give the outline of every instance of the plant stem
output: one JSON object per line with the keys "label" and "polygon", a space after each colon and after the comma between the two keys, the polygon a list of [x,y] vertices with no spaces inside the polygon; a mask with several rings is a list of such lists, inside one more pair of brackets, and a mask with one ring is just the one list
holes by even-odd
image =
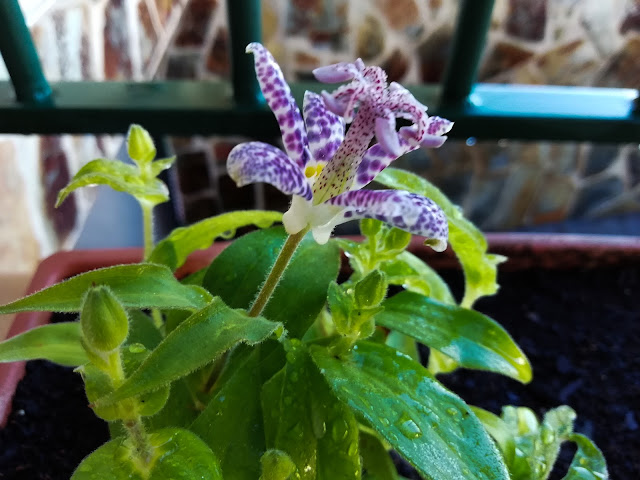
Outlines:
{"label": "plant stem", "polygon": [[144,248],[144,260],[147,260],[150,255],[153,248],[153,219],[152,212],[154,205],[144,202],[140,202],[142,210],[143,216],[143,226]]}
{"label": "plant stem", "polygon": [[135,460],[137,460],[139,470],[147,474],[145,479],[150,469],[150,464],[153,457],[153,451],[152,446],[148,443],[148,438],[146,433],[140,415],[135,418],[123,422],[130,439],[133,443],[135,454]]}
{"label": "plant stem", "polygon": [[301,231],[288,237],[283,246],[269,274],[249,312],[249,316],[254,317],[259,316],[262,312],[285,271],[295,251],[309,229],[308,227]]}

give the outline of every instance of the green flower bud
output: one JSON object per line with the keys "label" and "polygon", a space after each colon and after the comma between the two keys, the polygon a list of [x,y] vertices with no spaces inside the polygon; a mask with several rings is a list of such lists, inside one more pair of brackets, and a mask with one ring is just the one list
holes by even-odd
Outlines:
{"label": "green flower bud", "polygon": [[129,325],[127,315],[124,308],[108,287],[104,286],[90,288],[85,297],[80,317],[80,322],[85,346],[97,352],[111,352],[120,346],[127,339]]}
{"label": "green flower bud", "polygon": [[385,274],[375,269],[359,281],[356,283],[354,291],[354,296],[356,304],[359,308],[377,306],[383,301],[386,295],[388,285]]}
{"label": "green flower bud", "polygon": [[156,149],[153,141],[149,133],[139,125],[133,124],[130,127],[127,137],[127,149],[129,157],[140,167],[142,167],[150,163],[156,157]]}
{"label": "green flower bud", "polygon": [[267,451],[261,456],[262,475],[260,476],[260,480],[287,480],[295,473],[296,469],[295,463],[292,460],[287,453],[279,450],[272,449]]}

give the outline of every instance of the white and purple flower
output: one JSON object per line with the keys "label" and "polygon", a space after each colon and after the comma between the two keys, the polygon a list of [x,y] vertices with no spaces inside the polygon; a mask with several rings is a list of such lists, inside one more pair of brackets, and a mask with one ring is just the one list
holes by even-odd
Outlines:
{"label": "white and purple flower", "polygon": [[[375,218],[411,233],[427,237],[429,245],[439,252],[447,246],[448,227],[445,215],[432,200],[415,194],[396,190],[361,190],[381,171],[397,158],[420,147],[440,147],[453,123],[438,117],[427,117],[426,110],[406,89],[394,82],[388,85],[385,72],[378,67],[366,67],[359,58],[354,64],[342,63],[314,70],[317,79],[324,82],[351,81],[331,94],[324,92],[320,95],[307,91],[304,98],[303,119],[280,69],[272,56],[261,44],[251,43],[246,52],[254,54],[256,72],[264,97],[279,123],[286,153],[266,143],[250,142],[238,145],[230,152],[227,163],[229,174],[239,187],[259,181],[270,183],[283,192],[293,196],[291,207],[282,218],[285,228],[290,235],[309,227],[317,243],[326,243],[336,225],[355,219]],[[409,119],[413,124],[396,132],[396,118]],[[369,147],[375,134],[378,143]],[[345,121],[351,124],[345,135]]]}

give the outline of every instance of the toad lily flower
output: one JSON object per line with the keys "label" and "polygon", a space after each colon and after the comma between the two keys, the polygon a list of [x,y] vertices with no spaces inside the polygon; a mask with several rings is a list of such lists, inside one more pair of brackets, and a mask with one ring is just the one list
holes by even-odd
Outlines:
{"label": "toad lily flower", "polygon": [[[332,95],[326,92],[320,95],[307,91],[304,96],[303,119],[280,69],[271,54],[259,43],[248,44],[247,52],[254,54],[256,72],[264,97],[279,122],[286,154],[273,146],[260,142],[249,142],[238,145],[230,152],[227,163],[229,174],[239,187],[259,181],[270,183],[284,193],[293,196],[291,207],[282,218],[285,228],[290,236],[310,227],[315,240],[322,244],[327,242],[335,226],[353,219],[375,218],[411,233],[427,237],[427,243],[439,252],[446,248],[448,231],[446,216],[432,200],[409,192],[394,190],[362,190],[383,169],[400,156],[421,146],[438,147],[443,144],[452,125],[448,120],[426,116],[425,108],[406,89],[395,83],[387,85],[385,72],[378,67],[365,67],[360,58],[354,63],[342,63],[314,70],[317,80],[325,82],[352,81],[338,88]],[[409,119],[413,124],[396,132],[395,118]],[[379,143],[369,146],[375,134]],[[345,136],[345,120],[351,124]]]}

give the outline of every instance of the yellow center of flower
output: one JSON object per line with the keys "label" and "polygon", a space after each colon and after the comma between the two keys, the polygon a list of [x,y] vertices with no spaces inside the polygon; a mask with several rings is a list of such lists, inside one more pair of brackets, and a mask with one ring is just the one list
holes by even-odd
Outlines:
{"label": "yellow center of flower", "polygon": [[324,164],[318,164],[314,166],[308,166],[306,167],[304,172],[306,177],[308,178],[312,178],[317,175],[319,175],[322,171]]}

